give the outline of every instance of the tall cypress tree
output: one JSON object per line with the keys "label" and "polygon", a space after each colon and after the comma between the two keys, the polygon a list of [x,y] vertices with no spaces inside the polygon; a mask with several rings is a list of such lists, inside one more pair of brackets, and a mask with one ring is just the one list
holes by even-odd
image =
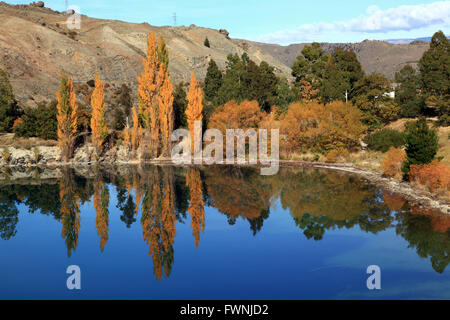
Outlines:
{"label": "tall cypress tree", "polygon": [[174,115],[174,127],[175,129],[180,128],[186,128],[187,126],[187,118],[185,113],[188,102],[187,99],[187,95],[183,87],[183,83],[180,82],[175,88],[173,105]]}
{"label": "tall cypress tree", "polygon": [[411,65],[407,65],[395,74],[395,80],[398,85],[395,91],[395,101],[400,105],[401,109],[401,115],[404,117],[416,117],[421,111],[423,107],[423,99],[417,94],[418,88],[418,78],[414,69]]}
{"label": "tall cypress tree", "polygon": [[444,125],[450,125],[450,42],[441,30],[434,34],[431,41],[429,50],[425,52],[419,62],[420,75],[420,82],[428,105],[435,107],[436,111],[440,118],[441,123]]}
{"label": "tall cypress tree", "polygon": [[211,59],[208,66],[206,75],[205,80],[204,92],[206,101],[210,102],[214,101],[223,82],[223,78],[222,74],[217,65],[215,61]]}
{"label": "tall cypress tree", "polygon": [[13,89],[10,83],[8,74],[4,70],[0,69],[0,132],[10,132],[14,121],[17,118],[21,115],[21,113],[16,103],[14,98]]}
{"label": "tall cypress tree", "polygon": [[406,142],[407,140],[406,149],[407,159],[403,171],[407,174],[409,171],[410,164],[427,164],[434,160],[438,147],[438,138],[436,132],[428,127],[425,117],[418,120],[407,125],[406,134]]}

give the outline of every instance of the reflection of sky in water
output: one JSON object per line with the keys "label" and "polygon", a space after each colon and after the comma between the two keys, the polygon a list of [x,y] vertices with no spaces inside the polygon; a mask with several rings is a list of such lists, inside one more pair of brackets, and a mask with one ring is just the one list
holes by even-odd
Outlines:
{"label": "reflection of sky in water", "polygon": [[[158,281],[153,273],[153,262],[149,254],[149,245],[143,240],[141,212],[129,229],[119,217],[123,214],[117,207],[117,191],[113,185],[109,185],[110,198],[109,207],[109,237],[103,253],[100,252],[99,236],[96,230],[96,214],[91,201],[83,204],[80,210],[81,221],[78,245],[68,259],[66,244],[61,235],[61,222],[38,211],[32,214],[24,204],[17,205],[19,216],[16,235],[9,240],[0,240],[0,298],[46,298],[67,299],[88,298],[123,299],[301,299],[450,298],[450,267],[440,274],[433,269],[429,258],[420,258],[415,248],[408,248],[408,241],[396,234],[395,226],[398,222],[393,220],[392,226],[375,234],[361,230],[358,224],[345,228],[327,228],[320,241],[308,239],[278,198],[271,207],[270,214],[259,231],[254,235],[247,220],[237,216],[234,226],[229,224],[226,216],[213,206],[205,208],[205,232],[200,234],[199,248],[196,248],[189,213],[184,221],[176,223],[176,234],[173,246],[174,254],[171,275]],[[82,273],[82,290],[78,292],[66,290],[66,267],[72,264],[80,265]],[[366,267],[372,264],[380,265],[382,274],[382,291],[369,291],[366,287]],[[378,194],[373,196],[377,200],[381,199]]]}

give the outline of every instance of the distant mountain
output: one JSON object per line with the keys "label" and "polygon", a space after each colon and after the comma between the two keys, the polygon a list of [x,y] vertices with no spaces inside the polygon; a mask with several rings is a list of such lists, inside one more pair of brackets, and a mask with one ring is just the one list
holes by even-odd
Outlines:
{"label": "distant mountain", "polygon": [[[429,49],[429,43],[419,41],[406,44],[395,44],[384,41],[372,41],[366,40],[359,43],[321,43],[322,49],[327,53],[333,53],[338,48],[346,50],[353,50],[356,54],[365,72],[369,74],[375,72],[383,74],[390,79],[394,78],[395,73],[407,64],[411,64],[415,67],[425,51]],[[308,44],[303,43],[284,46],[273,44],[253,43],[291,68],[297,56],[301,54],[301,50]]]}
{"label": "distant mountain", "polygon": [[[407,44],[418,41],[426,42],[430,42],[432,38],[433,37],[421,37],[423,38],[407,39],[394,39],[384,40],[387,42],[394,44]],[[447,36],[448,39],[450,39],[450,36]]]}

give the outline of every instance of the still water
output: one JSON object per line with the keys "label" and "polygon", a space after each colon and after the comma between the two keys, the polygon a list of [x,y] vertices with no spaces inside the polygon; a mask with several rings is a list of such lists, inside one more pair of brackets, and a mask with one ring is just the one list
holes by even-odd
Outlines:
{"label": "still water", "polygon": [[[149,166],[108,169],[92,168],[83,172],[67,169],[56,172],[54,179],[43,179],[39,172],[32,173],[30,179],[11,180],[9,174],[4,172],[0,185],[0,299],[371,299],[450,298],[450,216],[420,210],[398,196],[385,192],[354,175],[315,169],[282,168],[276,176],[261,176],[255,168],[221,167],[186,168]],[[81,290],[68,290],[66,268],[75,264],[81,268]],[[368,290],[366,268],[377,264],[381,269],[381,290]]]}

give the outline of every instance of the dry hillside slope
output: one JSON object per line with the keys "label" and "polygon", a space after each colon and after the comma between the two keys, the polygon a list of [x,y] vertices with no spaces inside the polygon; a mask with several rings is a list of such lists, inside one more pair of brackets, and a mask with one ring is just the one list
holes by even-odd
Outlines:
{"label": "dry hillside slope", "polygon": [[[97,19],[81,16],[81,30],[76,30],[76,34],[70,34],[66,26],[67,15],[50,9],[22,5],[14,6],[1,2],[0,10],[0,67],[8,72],[17,98],[23,105],[34,105],[36,101],[53,98],[58,87],[60,73],[62,69],[72,76],[75,83],[84,83],[94,78],[96,71],[106,83],[120,85],[127,82],[135,90],[137,83],[136,77],[143,71],[142,59],[146,50],[146,38],[150,31],[165,39],[169,50],[170,70],[174,82],[187,81],[193,69],[199,79],[203,79],[210,59],[214,59],[220,67],[225,68],[226,57],[230,53],[240,54],[247,52],[252,60],[258,63],[265,61],[274,66],[278,74],[290,75],[290,69],[258,47],[246,41],[232,40],[218,30],[202,28],[194,26],[186,27],[155,27],[146,23],[138,24],[118,21]],[[203,43],[208,36],[212,48],[205,47]]]}

